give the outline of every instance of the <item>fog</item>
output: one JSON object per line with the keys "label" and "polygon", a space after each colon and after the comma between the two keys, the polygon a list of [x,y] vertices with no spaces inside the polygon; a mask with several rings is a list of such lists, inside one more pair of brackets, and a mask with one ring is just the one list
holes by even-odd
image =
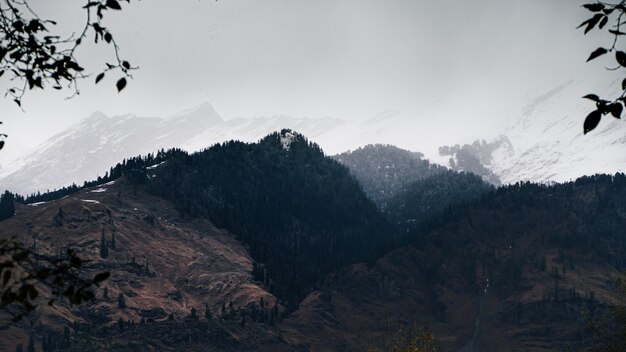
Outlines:
{"label": "fog", "polygon": [[[388,110],[398,111],[402,117],[421,127],[420,137],[425,145],[434,146],[455,140],[464,141],[497,132],[530,99],[572,79],[593,81],[597,75],[606,75],[601,64],[584,64],[588,54],[608,37],[591,34],[584,36],[576,27],[588,13],[576,2],[557,0],[504,1],[492,0],[470,1],[364,0],[334,1],[328,0],[232,1],[184,0],[180,1],[133,1],[121,11],[108,13],[103,20],[119,44],[122,56],[139,67],[125,90],[118,94],[114,86],[116,77],[108,76],[98,85],[93,85],[93,76],[80,83],[80,96],[65,100],[71,91],[30,91],[23,101],[24,113],[9,99],[1,100],[0,109],[4,131],[10,135],[6,149],[0,155],[0,162],[24,154],[52,135],[98,110],[110,115],[132,113],[142,116],[168,116],[206,101],[211,103],[223,118],[286,115],[315,118],[328,117],[350,120],[364,120]],[[74,0],[55,1],[35,0],[32,7],[43,17],[57,20],[64,34],[79,31],[83,14]],[[104,45],[93,46],[90,39],[80,50],[79,57],[89,72],[98,73],[113,53]],[[9,85],[4,76],[0,86],[4,90]]]}

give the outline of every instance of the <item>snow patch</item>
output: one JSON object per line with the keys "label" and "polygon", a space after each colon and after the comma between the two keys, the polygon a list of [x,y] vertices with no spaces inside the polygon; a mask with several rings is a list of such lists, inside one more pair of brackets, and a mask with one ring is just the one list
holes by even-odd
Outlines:
{"label": "snow patch", "polygon": [[29,206],[33,206],[33,207],[43,204],[48,203],[46,202],[37,202],[28,204]]}
{"label": "snow patch", "polygon": [[289,150],[290,148],[291,143],[295,140],[296,136],[296,134],[292,131],[286,131],[282,133],[281,134],[280,141],[282,146],[284,150]]}
{"label": "snow patch", "polygon": [[99,188],[95,189],[89,192],[92,193],[101,193],[106,191],[108,189],[104,188]]}
{"label": "snow patch", "polygon": [[156,168],[160,166],[166,162],[164,161],[162,162],[161,162],[158,164],[150,166],[145,169],[150,170],[151,170]]}
{"label": "snow patch", "polygon": [[90,203],[99,204],[100,202],[96,200],[85,199],[81,199],[81,201],[88,203]]}

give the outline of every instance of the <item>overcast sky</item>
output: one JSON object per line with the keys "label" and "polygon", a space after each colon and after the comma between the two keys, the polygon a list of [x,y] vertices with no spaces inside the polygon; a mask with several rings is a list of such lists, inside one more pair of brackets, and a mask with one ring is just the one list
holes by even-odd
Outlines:
{"label": "overcast sky", "polygon": [[[449,125],[464,132],[472,121],[472,129],[494,130],[501,128],[507,114],[515,113],[525,101],[573,78],[579,79],[603,72],[602,65],[584,64],[588,53],[607,40],[606,36],[584,35],[574,28],[588,15],[579,5],[581,1],[559,0],[307,0],[178,0],[123,1],[124,11],[106,14],[105,22],[120,45],[122,56],[140,67],[121,95],[114,88],[116,77],[107,77],[96,87],[89,78],[81,84],[81,95],[70,100],[63,99],[68,92],[29,92],[23,102],[26,113],[21,112],[9,99],[0,100],[0,115],[15,150],[18,146],[25,150],[97,110],[109,114],[134,113],[141,116],[166,116],[208,100],[224,118],[280,115],[332,117],[351,120],[368,118],[382,111],[394,109],[413,119],[449,119]],[[41,16],[57,20],[64,31],[79,31],[82,14],[76,0],[30,0]],[[97,73],[111,53],[102,44],[97,47],[85,45],[79,55],[89,71]],[[6,75],[0,83],[0,88],[6,88]]]}

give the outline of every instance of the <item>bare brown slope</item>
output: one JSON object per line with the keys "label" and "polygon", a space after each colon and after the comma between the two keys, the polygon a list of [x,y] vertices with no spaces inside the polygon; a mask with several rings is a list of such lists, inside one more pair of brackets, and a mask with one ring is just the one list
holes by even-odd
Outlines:
{"label": "bare brown slope", "polygon": [[[238,322],[220,321],[223,303],[229,313],[231,301],[235,310],[262,299],[269,307],[276,299],[251,279],[252,262],[245,247],[230,234],[213,226],[209,221],[181,217],[167,201],[141,193],[136,194],[122,179],[99,187],[86,189],[74,195],[49,203],[18,206],[14,217],[0,223],[0,237],[5,238],[14,235],[28,243],[35,241],[38,251],[54,253],[68,246],[77,249],[81,257],[92,261],[86,266],[88,273],[109,269],[111,276],[106,285],[109,299],[104,298],[104,289],[99,289],[96,302],[77,309],[69,310],[61,305],[53,309],[43,308],[35,329],[39,333],[47,329],[58,330],[65,326],[78,327],[77,330],[89,330],[91,335],[103,336],[100,342],[117,340],[121,346],[138,338],[115,333],[119,319],[138,323],[143,319],[166,320],[171,313],[177,322],[190,315],[193,307],[204,320],[205,304],[209,306],[216,323],[206,328],[217,332],[218,345],[227,348],[248,343],[245,334],[263,332],[264,339],[273,339],[269,328],[252,329],[243,334]],[[0,350],[11,350],[19,339],[26,345],[25,334],[0,332]],[[177,337],[152,336],[148,328],[141,337],[166,343],[162,347],[181,348]],[[115,232],[115,249],[108,247],[109,255],[106,259],[100,258],[100,243],[103,232],[109,245]],[[118,308],[118,297],[122,292],[127,308]],[[63,214],[62,219],[56,220],[60,208]],[[203,345],[211,345],[211,341],[203,341]],[[193,343],[186,348],[193,348]]]}

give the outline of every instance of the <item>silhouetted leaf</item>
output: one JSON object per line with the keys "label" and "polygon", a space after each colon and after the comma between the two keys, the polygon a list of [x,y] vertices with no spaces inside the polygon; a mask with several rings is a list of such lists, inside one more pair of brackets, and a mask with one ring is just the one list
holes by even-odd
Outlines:
{"label": "silhouetted leaf", "polygon": [[626,33],[616,30],[614,30],[610,29],[609,31],[608,29],[609,33],[616,35],[625,35]]}
{"label": "silhouetted leaf", "polygon": [[603,27],[607,24],[608,20],[608,16],[604,16],[599,23],[599,29],[603,29]]}
{"label": "silhouetted leaf", "polygon": [[587,60],[587,62],[588,62],[598,57],[607,53],[608,51],[607,49],[600,47],[599,48],[592,52]]}
{"label": "silhouetted leaf", "polygon": [[103,71],[102,73],[98,74],[98,76],[96,78],[95,82],[96,84],[104,78],[105,74]]}
{"label": "silhouetted leaf", "polygon": [[601,119],[602,115],[601,111],[599,110],[595,110],[588,115],[584,122],[584,134],[585,134],[591,131],[597,127]]}
{"label": "silhouetted leaf", "polygon": [[582,97],[588,99],[595,101],[595,102],[599,102],[600,100],[600,99],[597,95],[593,94],[589,94]]}
{"label": "silhouetted leaf", "polygon": [[617,51],[616,54],[616,61],[622,66],[626,67],[626,53],[623,51]]}
{"label": "silhouetted leaf", "polygon": [[32,285],[28,285],[27,288],[28,296],[29,296],[31,300],[33,300],[37,298],[39,294],[36,288]]}
{"label": "silhouetted leaf", "polygon": [[106,32],[104,36],[104,40],[108,43],[110,43],[112,40],[112,34],[111,36],[110,32]]}
{"label": "silhouetted leaf", "polygon": [[121,7],[117,0],[107,0],[106,5],[109,8],[116,10],[121,10]]}
{"label": "silhouetted leaf", "polygon": [[604,5],[600,3],[594,3],[590,4],[587,4],[581,5],[590,11],[594,12],[598,12],[604,9]]}
{"label": "silhouetted leaf", "polygon": [[0,70],[0,77],[4,74],[4,70]]}
{"label": "silhouetted leaf", "polygon": [[614,103],[609,106],[610,112],[614,117],[619,119],[621,118],[621,114],[623,110],[623,107],[621,103],[617,102],[618,103]]}
{"label": "silhouetted leaf", "polygon": [[4,146],[5,142],[4,141],[0,141],[0,151]]}
{"label": "silhouetted leaf", "polygon": [[13,25],[14,29],[18,31],[19,32],[23,32],[24,27],[24,23],[22,21],[18,20],[14,22],[13,21],[12,27]]}
{"label": "silhouetted leaf", "polygon": [[13,255],[12,254],[12,259],[16,262],[18,263],[23,261],[27,258],[29,253],[25,251],[22,251]]}
{"label": "silhouetted leaf", "polygon": [[110,275],[110,273],[108,272],[102,272],[97,274],[96,274],[93,279],[93,282],[97,284],[107,279]]}
{"label": "silhouetted leaf", "polygon": [[76,268],[80,268],[82,264],[82,260],[80,258],[76,257],[71,257],[70,262],[70,266]]}
{"label": "silhouetted leaf", "polygon": [[50,274],[50,269],[44,267],[37,271],[37,277],[40,279],[46,279]]}
{"label": "silhouetted leaf", "polygon": [[610,105],[608,101],[602,99],[596,103],[597,110],[599,110],[603,115],[608,113],[610,112],[609,105]]}
{"label": "silhouetted leaf", "polygon": [[122,64],[122,66],[126,69],[130,69],[130,63],[127,61],[123,61]]}
{"label": "silhouetted leaf", "polygon": [[595,15],[591,18],[581,23],[577,28],[578,28],[582,27],[586,25],[587,26],[585,29],[584,33],[587,34],[590,30],[594,28],[595,26],[605,15],[600,13]]}
{"label": "silhouetted leaf", "polygon": [[116,85],[118,92],[121,92],[125,87],[127,83],[126,78],[123,77],[117,81]]}
{"label": "silhouetted leaf", "polygon": [[626,77],[622,82],[622,89],[625,90],[626,90]]}

